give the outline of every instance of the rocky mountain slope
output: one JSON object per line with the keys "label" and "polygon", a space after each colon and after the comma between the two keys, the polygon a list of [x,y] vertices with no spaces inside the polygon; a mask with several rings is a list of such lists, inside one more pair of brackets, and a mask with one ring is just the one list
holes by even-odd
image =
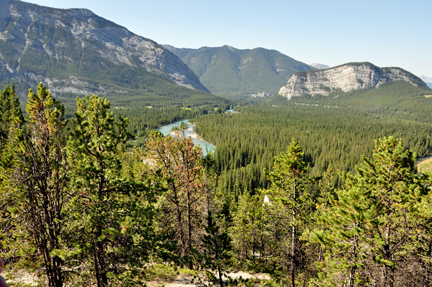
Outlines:
{"label": "rocky mountain slope", "polygon": [[318,70],[306,72],[299,72],[293,75],[284,86],[280,90],[278,94],[289,99],[293,97],[301,96],[306,94],[311,96],[320,95],[326,96],[332,93],[341,92],[349,92],[355,90],[376,87],[384,83],[394,81],[405,81],[417,87],[427,88],[426,84],[418,77],[400,68],[393,67],[385,68],[380,68],[368,62],[350,63],[336,67],[324,70]]}
{"label": "rocky mountain slope", "polygon": [[176,48],[171,46],[165,45],[165,47],[170,50],[186,63],[199,77],[202,83],[214,94],[224,96],[246,96],[260,93],[275,94],[286,82],[293,73],[300,71],[307,71],[315,69],[307,64],[297,61],[275,50],[270,50],[261,48],[241,50],[229,46],[217,47],[204,47],[197,49]]}
{"label": "rocky mountain slope", "polygon": [[152,93],[155,86],[170,90],[179,85],[188,88],[209,92],[191,69],[172,53],[153,41],[134,34],[125,28],[98,16],[86,9],[57,9],[44,7],[15,0],[0,0],[0,84],[8,84],[12,81],[24,90],[30,87],[34,87],[42,80],[54,94],[90,94],[95,93],[99,95],[141,92]]}

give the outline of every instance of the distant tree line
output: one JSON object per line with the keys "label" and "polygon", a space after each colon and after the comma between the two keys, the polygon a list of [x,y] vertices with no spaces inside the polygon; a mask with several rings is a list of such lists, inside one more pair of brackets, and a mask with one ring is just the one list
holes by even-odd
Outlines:
{"label": "distant tree line", "polygon": [[[421,139],[430,132],[428,124],[373,120],[360,114],[348,114],[341,111],[332,117],[318,109],[280,109],[269,107],[244,107],[236,115],[221,115],[216,113],[198,118],[198,124],[208,123],[208,130],[200,127],[202,134],[211,135],[218,147],[216,154],[203,157],[202,150],[180,132],[177,137],[164,137],[158,132],[150,132],[143,147],[127,148],[127,140],[133,138],[128,128],[129,120],[123,116],[115,117],[108,100],[93,95],[78,99],[75,116],[66,121],[63,103],[53,98],[41,82],[35,93],[30,89],[25,116],[21,110],[12,84],[0,93],[0,197],[0,255],[13,270],[23,269],[35,272],[44,286],[144,286],[148,280],[149,270],[156,264],[182,266],[208,273],[210,281],[220,285],[313,286],[429,286],[431,282],[431,175],[416,173],[414,153],[406,146],[424,148],[424,153],[429,152],[428,138],[404,144],[403,140],[385,135],[391,132],[403,137],[414,135]],[[261,282],[238,280],[224,281],[223,276],[234,270],[266,272],[273,280]],[[372,151],[360,160],[349,160],[352,153],[358,156],[364,152],[371,136],[378,138]],[[243,177],[241,168],[246,166],[249,179],[257,181],[255,187]],[[237,185],[228,184],[229,175]],[[386,133],[380,134],[380,124]]]}
{"label": "distant tree line", "polygon": [[353,172],[363,156],[371,156],[374,139],[391,135],[404,139],[405,147],[415,151],[418,156],[424,156],[432,153],[432,143],[431,138],[432,126],[428,123],[418,122],[389,117],[377,117],[361,111],[338,108],[326,108],[311,106],[298,106],[294,105],[286,107],[254,106],[238,107],[240,113],[201,116],[196,119],[196,132],[218,147],[215,156],[216,168],[220,174],[220,186],[228,193],[238,196],[244,192],[268,187],[269,183],[263,172],[263,168],[272,169],[273,157],[282,151],[289,145],[292,138],[296,138],[304,148],[304,160],[309,163],[312,176],[321,175],[330,165],[334,169]]}

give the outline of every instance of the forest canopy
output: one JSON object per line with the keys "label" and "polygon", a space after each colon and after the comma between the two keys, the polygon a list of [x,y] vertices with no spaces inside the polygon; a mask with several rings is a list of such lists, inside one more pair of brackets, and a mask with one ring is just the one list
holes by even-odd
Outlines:
{"label": "forest canopy", "polygon": [[[429,286],[431,282],[431,173],[419,174],[416,169],[416,155],[431,154],[429,123],[366,114],[360,111],[310,107],[243,106],[237,108],[238,114],[223,114],[223,107],[175,110],[170,108],[133,115],[128,119],[128,109],[113,109],[109,100],[94,95],[76,99],[75,116],[66,117],[64,104],[53,97],[41,82],[34,92],[30,89],[25,114],[21,110],[13,84],[0,92],[0,213],[0,254],[12,271],[26,270],[37,275],[41,286],[145,286],[159,267],[166,273],[183,268],[195,276],[193,280],[219,285],[268,286]],[[174,137],[148,131],[159,123],[185,116],[194,118],[197,132],[217,146],[216,154],[203,157],[202,150],[180,132]],[[267,273],[271,280],[229,280],[231,273],[238,270]],[[139,145],[129,141],[140,132],[144,134]]]}

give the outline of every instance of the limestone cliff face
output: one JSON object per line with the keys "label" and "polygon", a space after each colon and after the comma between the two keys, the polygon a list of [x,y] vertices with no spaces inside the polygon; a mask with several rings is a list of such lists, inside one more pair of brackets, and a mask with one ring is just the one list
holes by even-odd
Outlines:
{"label": "limestone cliff face", "polygon": [[413,85],[420,87],[425,87],[425,83],[421,79],[410,73],[400,68],[391,67],[389,68],[379,68],[370,63],[351,63],[324,70],[317,70],[297,73],[291,76],[286,85],[279,90],[279,95],[290,98],[307,94],[313,96],[318,95],[322,95],[326,96],[337,91],[348,92],[355,90],[376,87],[383,83],[391,81],[405,81]]}
{"label": "limestone cliff face", "polygon": [[[16,81],[18,80],[34,87],[40,80],[50,85],[50,90],[55,91],[103,94],[110,91],[119,92],[140,88],[137,84],[141,79],[150,73],[173,83],[193,89],[208,91],[189,67],[173,54],[153,41],[134,34],[125,28],[98,16],[86,9],[56,9],[44,7],[15,0],[0,0],[0,78]],[[127,81],[131,82],[128,86]]]}

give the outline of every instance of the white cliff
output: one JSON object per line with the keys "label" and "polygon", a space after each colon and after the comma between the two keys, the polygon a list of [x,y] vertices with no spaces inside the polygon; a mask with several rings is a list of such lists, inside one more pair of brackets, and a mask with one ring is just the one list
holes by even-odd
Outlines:
{"label": "white cliff", "polygon": [[393,67],[387,68],[379,68],[370,63],[365,62],[363,63],[351,63],[328,69],[294,73],[288,81],[287,84],[280,89],[279,94],[287,99],[308,94],[312,96],[319,95],[325,96],[339,91],[344,92],[349,92],[355,90],[376,87],[384,83],[392,81],[405,81],[416,86],[423,87],[427,85],[421,79],[410,73],[400,68]]}

